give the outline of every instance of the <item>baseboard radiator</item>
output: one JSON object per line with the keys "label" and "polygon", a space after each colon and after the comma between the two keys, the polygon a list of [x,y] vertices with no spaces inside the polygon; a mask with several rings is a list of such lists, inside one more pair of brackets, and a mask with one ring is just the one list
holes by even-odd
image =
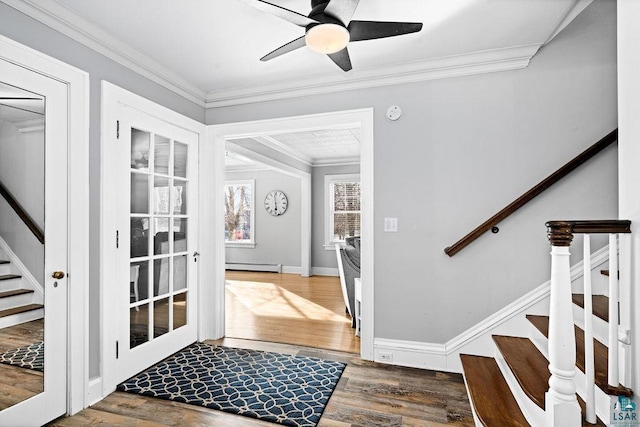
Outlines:
{"label": "baseboard radiator", "polygon": [[225,263],[225,270],[253,271],[260,272],[269,272],[282,273],[282,264],[272,264],[250,263]]}

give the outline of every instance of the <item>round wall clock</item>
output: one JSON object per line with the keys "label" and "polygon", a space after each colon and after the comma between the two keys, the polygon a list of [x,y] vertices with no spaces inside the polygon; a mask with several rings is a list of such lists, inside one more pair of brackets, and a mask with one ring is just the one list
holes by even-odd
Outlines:
{"label": "round wall clock", "polygon": [[269,192],[265,198],[264,202],[266,211],[273,216],[278,216],[284,214],[286,211],[288,202],[286,195],[282,191],[278,190],[274,190]]}

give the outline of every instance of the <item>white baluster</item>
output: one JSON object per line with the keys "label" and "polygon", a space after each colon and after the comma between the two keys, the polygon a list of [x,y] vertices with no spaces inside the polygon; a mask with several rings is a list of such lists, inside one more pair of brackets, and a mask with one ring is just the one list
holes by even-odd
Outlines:
{"label": "white baluster", "polygon": [[608,384],[613,387],[619,386],[618,351],[618,305],[619,297],[618,274],[618,255],[616,234],[609,234],[609,326],[608,331],[609,335],[608,344]]}
{"label": "white baluster", "polygon": [[549,389],[545,396],[546,426],[576,427],[581,425],[581,411],[576,397],[575,374],[575,339],[572,309],[569,248],[572,238],[571,225],[566,223],[548,223],[549,239],[552,245],[551,258],[551,285],[549,335],[549,368],[551,375],[549,382]]}
{"label": "white baluster", "polygon": [[584,321],[585,329],[584,333],[585,337],[585,385],[586,421],[594,425],[597,421],[595,409],[595,381],[594,358],[593,331],[592,287],[591,264],[591,256],[590,235],[585,233],[584,238],[583,256],[584,278]]}

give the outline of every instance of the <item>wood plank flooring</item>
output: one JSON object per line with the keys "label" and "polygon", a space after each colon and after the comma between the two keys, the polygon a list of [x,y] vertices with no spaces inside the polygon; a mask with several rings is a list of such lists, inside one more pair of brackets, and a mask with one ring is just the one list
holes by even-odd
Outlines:
{"label": "wood plank flooring", "polygon": [[[347,366],[326,408],[318,425],[328,427],[369,426],[416,426],[433,427],[456,426],[473,426],[473,419],[463,380],[461,375],[379,364],[362,360],[354,354],[283,344],[226,338],[207,343],[322,358],[346,362]],[[71,427],[90,425],[95,426],[239,426],[273,426],[273,424],[245,417],[185,404],[120,392],[116,392],[89,408],[72,417],[58,419],[48,425]]]}
{"label": "wood plank flooring", "polygon": [[[212,344],[315,357],[346,362],[347,366],[321,418],[319,426],[332,427],[365,426],[416,426],[432,427],[455,426],[473,426],[473,419],[463,380],[462,375],[385,365],[361,360],[358,356],[360,343],[351,326],[351,319],[346,313],[338,278],[332,277],[314,277],[306,279],[297,275],[266,273],[228,272],[226,332],[227,338],[207,342]],[[49,426],[144,426],[273,426],[273,424],[205,408],[126,393],[115,392],[91,407],[73,416],[56,420]]]}
{"label": "wood plank flooring", "polygon": [[226,275],[226,337],[300,345],[356,353],[360,353],[360,341],[351,327],[351,318],[345,312],[345,306],[338,277],[316,276],[306,278],[293,274],[263,273],[228,271]]}
{"label": "wood plank flooring", "polygon": [[[5,364],[0,364],[0,410],[7,408],[36,395],[44,391],[43,376],[42,372]],[[18,325],[0,329],[0,353],[1,353],[38,342],[43,340],[43,320],[41,319]]]}

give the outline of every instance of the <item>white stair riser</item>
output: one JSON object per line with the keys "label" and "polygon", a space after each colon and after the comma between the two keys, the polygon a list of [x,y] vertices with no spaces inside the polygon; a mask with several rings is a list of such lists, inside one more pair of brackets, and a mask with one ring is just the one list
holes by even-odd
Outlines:
{"label": "white stair riser", "polygon": [[6,291],[14,289],[22,288],[23,287],[23,283],[20,277],[16,279],[2,280],[0,280],[0,291]]}
{"label": "white stair riser", "polygon": [[44,317],[44,309],[39,309],[35,310],[31,310],[31,311],[1,318],[0,319],[0,329],[34,320],[41,319]]}
{"label": "white stair riser", "polygon": [[34,303],[34,292],[8,297],[0,298],[0,310],[4,310],[16,307],[18,307]]}
{"label": "white stair riser", "polygon": [[11,274],[11,264],[0,264],[0,275],[4,275]]}
{"label": "white stair riser", "polygon": [[545,426],[545,411],[532,401],[526,394],[519,384],[513,373],[497,347],[496,346],[495,355],[496,361],[514,397],[527,421],[533,426]]}

